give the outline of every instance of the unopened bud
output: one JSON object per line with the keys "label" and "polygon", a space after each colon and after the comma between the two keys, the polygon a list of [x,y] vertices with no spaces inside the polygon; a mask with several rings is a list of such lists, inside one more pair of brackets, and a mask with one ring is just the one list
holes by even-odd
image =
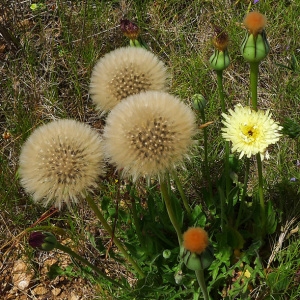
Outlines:
{"label": "unopened bud", "polygon": [[193,95],[191,99],[192,101],[192,105],[195,109],[199,111],[203,111],[204,110],[207,103],[207,102],[203,95],[199,94],[194,94],[196,95]]}
{"label": "unopened bud", "polygon": [[269,43],[268,43],[265,31],[264,30],[256,35],[255,35],[248,32],[242,43],[241,48],[241,52],[245,60],[249,62],[259,62],[266,57],[270,50]]}
{"label": "unopened bud", "polygon": [[203,269],[200,255],[192,252],[186,249],[184,249],[180,252],[182,252],[182,257],[183,261],[188,269],[195,271]]}
{"label": "unopened bud", "polygon": [[32,232],[30,235],[29,239],[29,243],[31,247],[46,251],[50,251],[56,248],[57,243],[57,239],[56,238],[53,234],[49,232],[44,232],[38,231],[36,232]]}
{"label": "unopened bud", "polygon": [[140,30],[138,26],[130,20],[124,19],[120,21],[120,26],[121,30],[125,36],[129,38],[131,40],[137,40],[138,36],[139,36]]}
{"label": "unopened bud", "polygon": [[163,257],[166,259],[170,258],[171,254],[171,251],[167,249],[168,250],[164,250],[163,253]]}
{"label": "unopened bud", "polygon": [[230,60],[229,55],[227,49],[223,51],[221,51],[217,49],[215,49],[214,53],[210,58],[209,60],[211,68],[217,71],[221,71],[226,69],[229,65],[230,64]]}

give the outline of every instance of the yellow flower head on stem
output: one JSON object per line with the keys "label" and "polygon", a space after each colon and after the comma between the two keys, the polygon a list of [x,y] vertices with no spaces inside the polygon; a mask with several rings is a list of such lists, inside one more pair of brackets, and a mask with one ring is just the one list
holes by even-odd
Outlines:
{"label": "yellow flower head on stem", "polygon": [[275,143],[279,140],[281,127],[272,119],[269,111],[264,112],[260,110],[256,111],[253,110],[249,107],[244,107],[240,104],[235,107],[234,110],[229,109],[229,114],[221,114],[224,118],[223,123],[225,126],[222,130],[222,135],[225,140],[232,142],[232,151],[240,152],[239,158],[241,158],[245,155],[249,158],[253,155],[260,153],[262,160],[268,146]]}

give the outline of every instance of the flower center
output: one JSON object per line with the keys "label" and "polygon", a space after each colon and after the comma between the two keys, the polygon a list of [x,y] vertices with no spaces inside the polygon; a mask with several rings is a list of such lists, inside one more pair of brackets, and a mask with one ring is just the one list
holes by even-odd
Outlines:
{"label": "flower center", "polygon": [[132,63],[129,67],[125,67],[120,70],[116,70],[116,73],[113,78],[110,82],[110,88],[115,98],[119,101],[131,95],[137,94],[148,89],[151,85],[151,84],[145,74],[138,71],[136,67]]}
{"label": "flower center", "polygon": [[258,133],[257,129],[255,125],[251,125],[243,124],[242,127],[242,131],[241,135],[243,139],[246,143],[251,143],[255,141],[257,137]]}
{"label": "flower center", "polygon": [[166,154],[171,151],[173,151],[173,147],[172,145],[174,140],[175,132],[171,131],[170,127],[168,124],[168,122],[161,117],[147,122],[145,126],[137,128],[133,131],[129,132],[128,137],[131,142],[131,147],[136,153],[136,157],[143,159],[147,159],[151,161],[156,161],[159,165],[161,158],[166,159]]}
{"label": "flower center", "polygon": [[[54,181],[58,184],[71,184],[76,185],[78,179],[82,178],[82,168],[86,165],[84,161],[84,155],[82,154],[83,150],[75,149],[70,147],[70,145],[66,145],[61,142],[56,145],[49,145],[47,152],[41,152],[41,168],[47,170],[46,179],[56,180]],[[43,165],[47,165],[45,169]]]}

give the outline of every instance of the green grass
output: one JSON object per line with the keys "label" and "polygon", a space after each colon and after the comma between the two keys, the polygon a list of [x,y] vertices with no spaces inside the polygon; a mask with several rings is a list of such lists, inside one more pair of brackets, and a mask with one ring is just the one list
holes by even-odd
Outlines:
{"label": "green grass", "polygon": [[[259,93],[259,109],[270,109],[275,119],[281,123],[288,117],[300,122],[300,74],[279,65],[290,66],[293,54],[299,60],[300,6],[294,1],[260,1],[255,6],[248,1],[210,1],[192,0],[185,3],[176,0],[136,1],[59,1],[46,3],[47,9],[32,11],[28,2],[8,4],[11,0],[4,0],[1,9],[5,11],[3,26],[20,41],[21,46],[17,50],[10,41],[0,36],[0,41],[6,48],[0,59],[0,122],[1,134],[7,131],[11,135],[9,139],[0,138],[0,246],[8,242],[36,221],[46,209],[35,205],[18,183],[18,158],[22,144],[35,128],[56,118],[73,118],[90,124],[101,131],[105,122],[95,110],[88,93],[91,71],[97,60],[112,49],[128,45],[128,41],[122,34],[119,27],[119,20],[124,17],[134,20],[141,28],[141,35],[152,51],[160,57],[168,67],[171,79],[169,91],[190,106],[192,95],[201,93],[207,99],[206,120],[215,122],[208,127],[209,152],[209,163],[213,175],[220,176],[224,146],[220,133],[221,125],[221,111],[215,74],[209,67],[208,60],[213,51],[211,41],[214,23],[226,30],[230,38],[229,50],[232,64],[224,73],[224,87],[226,95],[226,108],[232,108],[236,103],[249,104],[249,65],[244,62],[239,49],[245,31],[241,24],[246,12],[255,8],[266,15],[268,20],[266,29],[271,49],[270,53],[260,66]],[[299,157],[297,141],[285,137],[269,149],[271,158],[264,163],[266,200],[272,200],[276,208],[279,225],[294,217],[299,221],[300,209],[299,200],[299,182],[289,182],[293,176],[300,180],[299,169],[294,163]],[[276,263],[272,268],[272,274],[260,279],[259,285],[268,284],[268,289],[261,289],[272,299],[296,299],[299,289],[291,278],[299,269],[299,243],[294,239],[278,254]],[[59,216],[54,216],[49,224],[65,227],[75,242],[80,244],[80,237],[84,237],[86,223],[81,218],[87,218],[93,232],[97,226],[83,204],[74,215],[65,209]],[[199,155],[189,163],[190,169],[182,175],[191,202],[206,205],[202,190],[205,184],[201,170],[203,158],[202,147],[203,138],[200,137]],[[255,192],[257,185],[257,176],[254,162],[252,162],[249,191]],[[107,185],[111,190],[106,197],[117,198],[113,178],[107,177]],[[88,258],[96,259],[98,253],[94,248]],[[115,216],[108,211],[106,216],[113,221]],[[276,240],[280,232],[276,231],[271,238]],[[26,248],[28,243],[23,238],[20,243]],[[172,278],[173,270],[163,272]],[[121,223],[129,222],[126,213]],[[282,277],[288,280],[283,283],[276,281]],[[142,203],[149,196],[139,196]],[[81,248],[86,249],[90,247],[88,243]],[[288,263],[289,273],[284,269]],[[221,290],[216,282],[215,287]],[[168,281],[163,282],[168,287]]]}

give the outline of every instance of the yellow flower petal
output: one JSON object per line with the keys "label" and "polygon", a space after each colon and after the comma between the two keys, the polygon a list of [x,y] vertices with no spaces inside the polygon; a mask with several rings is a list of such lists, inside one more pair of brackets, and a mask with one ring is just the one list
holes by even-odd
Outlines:
{"label": "yellow flower petal", "polygon": [[248,107],[244,107],[240,104],[235,107],[234,110],[229,109],[229,114],[221,114],[224,118],[223,123],[225,126],[222,130],[222,135],[225,140],[232,142],[232,151],[240,153],[240,159],[245,155],[249,158],[253,155],[260,153],[263,158],[267,148],[270,144],[276,143],[281,135],[279,132],[281,128],[271,117],[269,110],[265,112],[263,111],[255,111]]}

